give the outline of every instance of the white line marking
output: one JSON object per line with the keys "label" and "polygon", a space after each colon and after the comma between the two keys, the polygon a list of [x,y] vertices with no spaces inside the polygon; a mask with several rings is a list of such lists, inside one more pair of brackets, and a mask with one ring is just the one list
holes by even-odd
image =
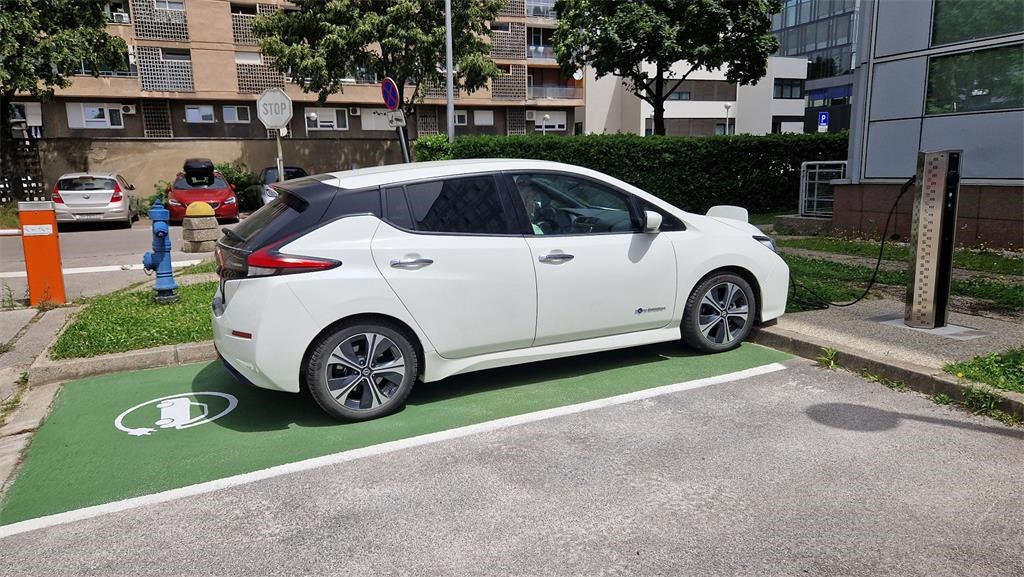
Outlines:
{"label": "white line marking", "polygon": [[[139,270],[143,269],[143,264],[132,264],[130,265],[108,265],[88,267],[83,267],[63,269],[63,274],[65,275],[134,270]],[[193,260],[172,261],[172,267],[177,268],[199,264],[203,261],[199,259],[191,259]],[[0,278],[25,278],[27,275],[26,271],[0,272]]]}
{"label": "white line marking", "polygon": [[722,375],[648,389],[582,403],[538,411],[394,441],[327,455],[152,494],[84,508],[0,526],[0,539],[40,529],[74,522],[113,513],[231,488],[285,475],[411,448],[498,430],[572,414],[580,413],[678,392],[731,382],[787,369],[783,364],[774,363]]}

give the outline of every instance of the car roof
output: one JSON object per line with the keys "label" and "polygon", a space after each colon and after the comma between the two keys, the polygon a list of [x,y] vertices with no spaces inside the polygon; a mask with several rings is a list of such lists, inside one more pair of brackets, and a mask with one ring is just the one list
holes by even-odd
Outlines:
{"label": "car roof", "polygon": [[60,176],[58,180],[63,179],[69,178],[92,177],[117,178],[119,175],[115,173],[103,172],[78,172],[76,173],[67,173]]}
{"label": "car roof", "polygon": [[359,189],[424,179],[476,174],[486,172],[528,170],[557,170],[592,176],[607,177],[591,170],[577,166],[557,162],[528,159],[469,159],[422,162],[389,165],[328,173],[320,176],[325,182],[332,177],[337,180],[332,184],[344,189]]}

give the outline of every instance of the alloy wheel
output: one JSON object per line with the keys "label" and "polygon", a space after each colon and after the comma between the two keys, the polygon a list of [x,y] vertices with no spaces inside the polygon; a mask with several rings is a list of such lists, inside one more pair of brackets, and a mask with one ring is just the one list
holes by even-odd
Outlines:
{"label": "alloy wheel", "polygon": [[717,344],[728,344],[736,340],[741,334],[748,321],[748,305],[747,298],[743,290],[737,285],[731,282],[722,282],[711,287],[702,298],[699,305],[698,326],[701,334],[707,341]]}
{"label": "alloy wheel", "polygon": [[325,363],[325,375],[328,393],[339,404],[351,410],[368,410],[376,408],[389,402],[399,389],[405,377],[406,365],[404,356],[396,343],[386,336],[375,332],[366,332],[353,335],[341,342],[333,351]]}

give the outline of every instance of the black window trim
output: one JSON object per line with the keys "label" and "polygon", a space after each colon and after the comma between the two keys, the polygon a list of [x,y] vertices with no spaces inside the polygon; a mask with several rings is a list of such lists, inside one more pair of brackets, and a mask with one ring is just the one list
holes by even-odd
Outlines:
{"label": "black window trim", "polygon": [[[481,171],[483,172],[462,173],[449,176],[434,177],[383,184],[378,187],[381,200],[383,221],[390,226],[398,230],[412,234],[439,236],[499,237],[517,237],[523,234],[515,231],[520,223],[515,214],[514,204],[508,196],[507,191],[502,184],[498,173],[494,171]],[[386,199],[387,189],[396,188],[401,188],[407,204],[409,200],[406,188],[411,185],[424,184],[436,182],[478,177],[489,177],[492,181],[499,198],[507,227],[513,231],[508,233],[476,233],[431,231],[406,228],[394,222],[389,213]],[[408,209],[412,215],[411,205]],[[415,227],[415,218],[412,223]]]}

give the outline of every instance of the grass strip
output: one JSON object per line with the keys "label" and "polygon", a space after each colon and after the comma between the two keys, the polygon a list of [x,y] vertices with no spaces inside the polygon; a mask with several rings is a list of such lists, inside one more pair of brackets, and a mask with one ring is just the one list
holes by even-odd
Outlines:
{"label": "grass strip", "polygon": [[[1009,257],[986,250],[961,248],[954,251],[954,267],[961,269],[1009,275],[1024,276],[1024,258]],[[851,240],[825,237],[777,239],[778,246],[873,258],[878,258],[878,241]],[[883,260],[909,261],[910,249],[906,244],[886,243]]]}
{"label": "grass strip", "polygon": [[943,367],[944,371],[959,378],[982,383],[1004,390],[1024,393],[1024,347],[1009,350],[1001,353],[993,352],[986,355],[978,356],[968,361],[948,364]]}
{"label": "grass strip", "polygon": [[210,304],[217,287],[216,281],[178,287],[178,301],[167,304],[155,303],[152,290],[134,290],[120,291],[97,297],[77,316],[54,345],[51,355],[54,359],[86,357],[173,344],[186,343],[212,339],[212,328],[210,318]]}
{"label": "grass strip", "polygon": [[[794,280],[806,286],[825,299],[834,302],[851,300],[861,294],[872,274],[874,268],[784,254],[783,259],[790,265],[790,273]],[[1016,311],[1024,310],[1024,283],[1005,283],[988,279],[975,278],[971,279],[954,279],[951,288],[952,294],[988,302],[986,308]],[[876,281],[880,285],[907,286],[911,280],[907,271],[883,270],[879,271]],[[790,311],[804,310],[794,303]]]}

